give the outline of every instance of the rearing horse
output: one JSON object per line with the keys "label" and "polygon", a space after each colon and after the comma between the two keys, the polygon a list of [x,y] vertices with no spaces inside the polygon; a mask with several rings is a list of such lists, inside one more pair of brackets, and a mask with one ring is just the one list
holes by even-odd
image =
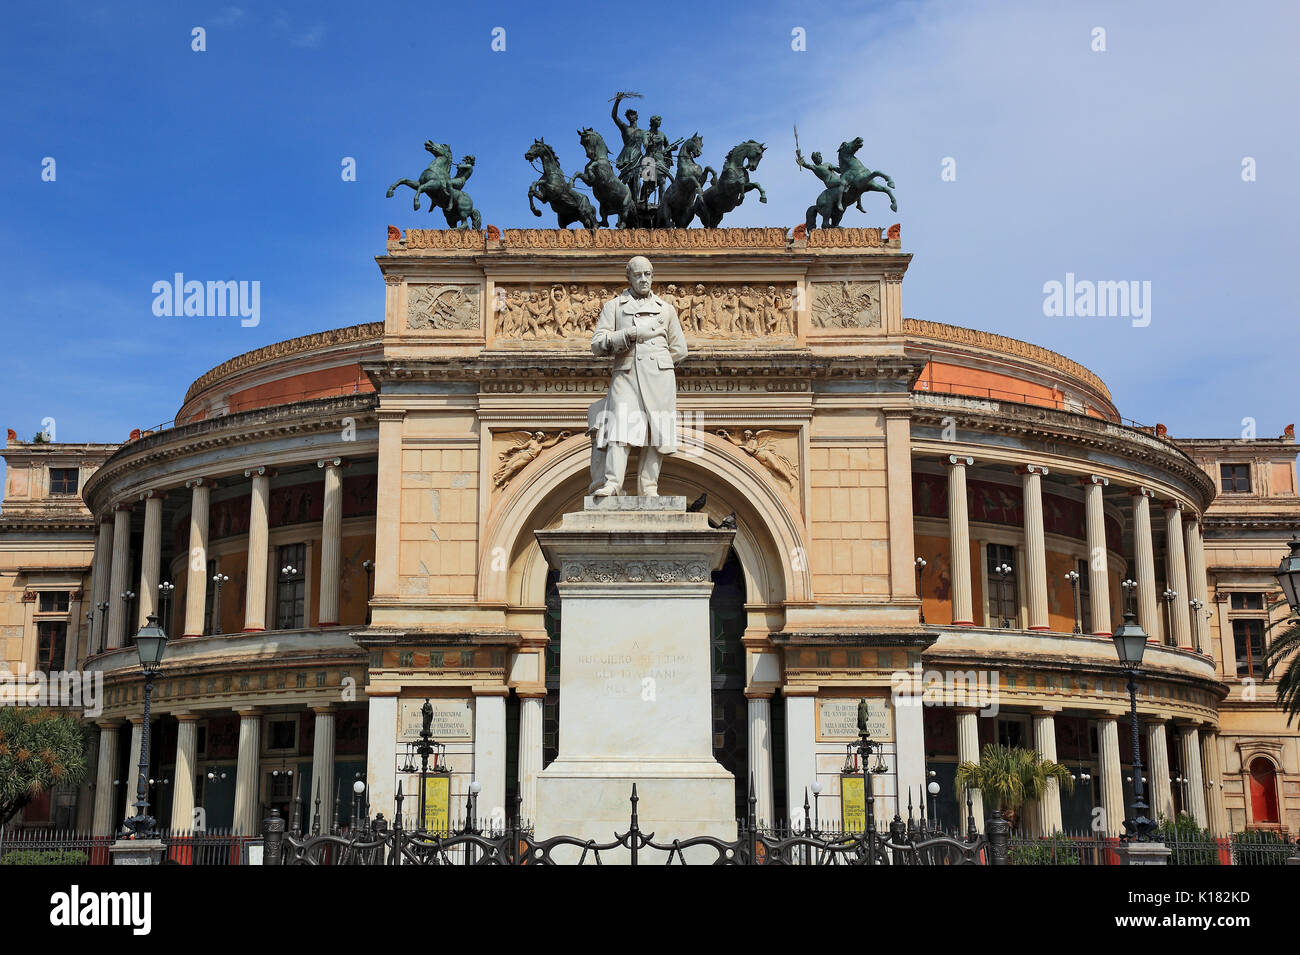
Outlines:
{"label": "rearing horse", "polygon": [[406,185],[415,190],[413,209],[420,210],[420,194],[427,194],[430,198],[433,208],[446,207],[450,198],[450,171],[452,164],[452,151],[448,145],[427,140],[423,147],[436,157],[421,174],[418,182],[407,179],[400,179],[389,188],[385,196],[391,198],[399,185]]}
{"label": "rearing horse", "polygon": [[[879,192],[889,196],[891,210],[896,212],[898,208],[896,198],[892,190],[895,186],[895,181],[884,172],[870,170],[856,158],[855,154],[864,144],[862,137],[858,136],[852,140],[841,144],[838,151],[838,164],[844,185],[842,205],[844,209],[857,202],[859,210],[863,211],[859,201],[861,196],[868,192]],[[885,179],[885,185],[877,184],[875,179]]]}
{"label": "rearing horse", "polygon": [[760,202],[767,203],[766,193],[758,183],[749,181],[749,173],[755,171],[765,150],[765,145],[753,140],[748,140],[734,147],[728,152],[721,172],[716,175],[714,184],[705,190],[698,205],[698,212],[703,226],[707,228],[717,228],[724,214],[740,205],[748,191],[756,189],[760,192]]}
{"label": "rearing horse", "polygon": [[607,146],[601,135],[592,128],[578,129],[579,138],[588,158],[587,166],[569,180],[570,185],[579,180],[583,181],[591,190],[599,206],[600,225],[608,227],[608,216],[612,213],[618,216],[617,228],[629,228],[635,205],[632,192],[626,183],[620,179],[609,160]]}
{"label": "rearing horse", "polygon": [[534,197],[550,205],[556,214],[559,228],[566,228],[574,222],[580,222],[586,229],[595,230],[597,218],[596,212],[589,199],[574,189],[564,175],[553,149],[539,137],[525,153],[524,158],[531,163],[539,159],[542,163],[542,176],[530,185],[528,193],[529,206],[534,215],[540,217],[543,213],[533,204]]}
{"label": "rearing horse", "polygon": [[711,176],[717,182],[717,172],[710,166],[701,167],[694,161],[702,151],[702,140],[698,132],[682,143],[678,156],[677,172],[664,194],[659,213],[659,227],[688,228],[698,211],[697,206],[702,195],[704,186]]}

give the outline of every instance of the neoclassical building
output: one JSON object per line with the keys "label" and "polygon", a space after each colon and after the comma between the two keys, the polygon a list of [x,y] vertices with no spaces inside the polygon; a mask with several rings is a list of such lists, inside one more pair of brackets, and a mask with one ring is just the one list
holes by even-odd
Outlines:
{"label": "neoclassical building", "polygon": [[[476,782],[480,816],[534,815],[537,776],[558,750],[563,621],[557,576],[533,536],[579,508],[590,484],[588,406],[605,391],[609,370],[587,347],[601,302],[618,293],[631,254],[652,258],[656,292],[676,304],[692,353],[677,371],[683,447],[664,464],[660,492],[700,500],[715,522],[734,514],[737,532],[710,599],[714,754],[735,776],[738,808],[753,778],[760,818],[800,814],[807,792],[821,817],[835,820],[857,700],[866,696],[883,749],[874,786],[878,814],[906,813],[932,780],[940,786],[930,811],[956,822],[955,767],[991,741],[1034,747],[1076,773],[1073,792],[1051,791],[1023,823],[1031,832],[1091,828],[1118,833],[1132,790],[1127,691],[1110,636],[1125,610],[1121,580],[1134,579],[1133,609],[1150,638],[1140,690],[1141,754],[1156,813],[1187,812],[1215,832],[1300,828],[1300,744],[1276,706],[1259,657],[1282,617],[1271,573],[1300,521],[1292,428],[1280,439],[1186,440],[1122,419],[1100,377],[1062,355],[996,334],[903,317],[901,293],[909,261],[895,229],[576,231],[391,230],[380,265],[384,320],[289,340],[224,361],[190,386],[171,425],[114,446],[7,442],[8,477],[0,522],[0,646],[10,667],[102,671],[105,705],[94,721],[94,782],[28,807],[25,824],[80,824],[107,835],[128,812],[141,735],[142,683],[131,635],[154,613],[172,636],[153,700],[152,803],[164,823],[257,830],[269,807],[284,808],[300,785],[324,817],[363,779],[372,809],[391,816],[395,789],[418,790],[409,753],[427,697],[449,769],[453,817]],[[615,685],[654,663],[648,655],[610,677]]]}

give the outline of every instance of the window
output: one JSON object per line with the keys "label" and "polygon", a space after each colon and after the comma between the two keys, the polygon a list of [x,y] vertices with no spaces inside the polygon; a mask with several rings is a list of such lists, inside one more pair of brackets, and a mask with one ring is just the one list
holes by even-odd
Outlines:
{"label": "window", "polygon": [[[305,625],[305,544],[294,544],[277,547],[277,568],[278,582],[276,594],[276,627],[281,630],[302,629]],[[291,572],[285,573],[286,567]]]}
{"label": "window", "polygon": [[1238,619],[1232,621],[1237,672],[1237,677],[1263,678],[1263,654],[1264,648],[1263,637],[1264,621],[1252,619]]}
{"label": "window", "polygon": [[1234,492],[1238,493],[1250,491],[1250,464],[1221,464],[1221,491],[1226,492]]}
{"label": "window", "polygon": [[46,591],[39,594],[39,613],[66,613],[69,608],[69,592]]}
{"label": "window", "polygon": [[1091,611],[1091,586],[1088,561],[1084,559],[1077,559],[1075,571],[1079,576],[1079,614],[1082,630],[1086,634],[1092,632]]}
{"label": "window", "polygon": [[999,718],[997,723],[998,739],[999,745],[1007,748],[1020,747],[1026,747],[1029,737],[1027,720],[1015,718]]}
{"label": "window", "polygon": [[1252,813],[1252,822],[1256,824],[1277,824],[1279,820],[1277,797],[1277,788],[1276,771],[1272,763],[1264,757],[1257,757],[1250,762],[1250,776],[1249,783]]}
{"label": "window", "polygon": [[268,719],[266,726],[267,733],[266,744],[266,752],[292,752],[297,750],[297,739],[298,723],[296,719]]}
{"label": "window", "polygon": [[79,487],[79,473],[77,468],[50,468],[50,494],[55,495],[74,495],[78,493]]}
{"label": "window", "polygon": [[1232,593],[1230,599],[1230,606],[1232,610],[1264,610],[1263,594],[1259,593]]}
{"label": "window", "polygon": [[49,673],[63,670],[66,648],[67,624],[59,622],[42,622],[37,624],[38,642],[38,650],[37,669]]}
{"label": "window", "polygon": [[[986,587],[988,595],[989,626],[1014,628],[1018,626],[1018,600],[1015,567],[1015,549],[1010,546],[989,543],[987,547],[987,578]],[[1005,580],[994,568],[1004,564],[1012,568],[1012,572],[1006,575]]]}

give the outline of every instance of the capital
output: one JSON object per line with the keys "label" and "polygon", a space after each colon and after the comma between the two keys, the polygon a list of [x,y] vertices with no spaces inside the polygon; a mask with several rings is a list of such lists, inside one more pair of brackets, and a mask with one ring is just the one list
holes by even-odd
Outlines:
{"label": "capital", "polygon": [[343,460],[338,457],[321,459],[316,462],[318,468],[337,468],[343,465]]}
{"label": "capital", "polygon": [[946,462],[949,466],[961,466],[966,467],[973,466],[974,462],[972,457],[961,455],[948,455]]}
{"label": "capital", "polygon": [[1153,490],[1144,486],[1139,486],[1129,489],[1129,495],[1136,497],[1142,497],[1152,499],[1156,496]]}
{"label": "capital", "polygon": [[1049,474],[1049,470],[1047,467],[1033,464],[1026,464],[1015,469],[1015,473],[1023,475],[1032,475],[1036,474],[1042,476]]}
{"label": "capital", "polygon": [[1088,486],[1092,485],[1104,487],[1108,486],[1110,479],[1094,474],[1079,478],[1079,483],[1084,486]]}

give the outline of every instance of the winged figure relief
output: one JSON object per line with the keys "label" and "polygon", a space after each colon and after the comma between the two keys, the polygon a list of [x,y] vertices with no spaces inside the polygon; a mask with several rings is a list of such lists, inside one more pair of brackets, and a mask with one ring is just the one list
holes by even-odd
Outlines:
{"label": "winged figure relief", "polygon": [[781,432],[768,429],[755,431],[751,429],[744,430],[739,438],[728,429],[718,429],[716,433],[754,458],[786,483],[792,490],[798,483],[797,468],[778,448],[778,439],[782,436]]}

